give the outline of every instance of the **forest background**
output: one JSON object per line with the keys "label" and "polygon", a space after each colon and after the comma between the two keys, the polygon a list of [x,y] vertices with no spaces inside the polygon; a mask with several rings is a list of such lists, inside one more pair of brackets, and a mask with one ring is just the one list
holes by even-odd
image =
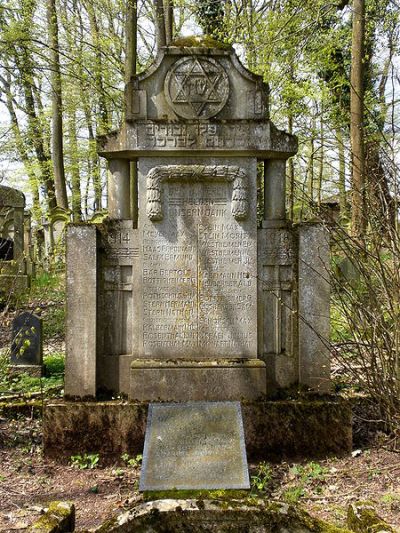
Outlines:
{"label": "forest background", "polygon": [[[287,165],[287,212],[292,223],[320,217],[327,221],[332,239],[332,337],[326,340],[340,368],[342,387],[350,385],[371,395],[379,406],[379,415],[393,434],[398,432],[400,416],[400,237],[398,224],[400,63],[399,58],[400,3],[396,0],[231,0],[163,0],[4,0],[0,7],[0,181],[27,193],[34,223],[38,225],[57,206],[71,210],[73,221],[86,220],[106,207],[106,167],[96,154],[96,136],[118,128],[123,119],[123,88],[131,76],[148,68],[159,47],[190,33],[204,33],[234,46],[245,66],[263,77],[270,87],[270,116],[275,125],[299,137],[299,152]],[[332,216],[334,205],[338,215]]]}

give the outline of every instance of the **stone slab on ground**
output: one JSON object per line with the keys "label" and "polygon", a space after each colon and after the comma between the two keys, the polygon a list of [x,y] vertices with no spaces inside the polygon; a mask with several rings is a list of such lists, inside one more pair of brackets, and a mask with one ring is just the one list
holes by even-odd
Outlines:
{"label": "stone slab on ground", "polygon": [[[242,402],[242,411],[246,446],[249,459],[266,459],[288,457],[320,458],[332,455],[341,455],[350,454],[352,447],[352,415],[350,402],[341,401],[320,401],[293,400],[291,401],[276,401]],[[103,402],[71,402],[62,401],[49,404],[45,407],[43,425],[43,442],[45,455],[60,461],[68,461],[71,455],[94,452],[100,453],[102,460],[112,460],[119,459],[122,453],[138,454],[143,452],[148,404],[117,401]]]}
{"label": "stone slab on ground", "polygon": [[196,532],[241,533],[248,531],[255,533],[351,533],[346,529],[336,527],[328,523],[313,517],[306,512],[295,506],[277,502],[251,501],[237,501],[181,500],[168,499],[154,501],[139,505],[105,524],[96,531],[100,533],[136,533],[187,532],[198,533]]}
{"label": "stone slab on ground", "polygon": [[143,462],[139,487],[139,491],[219,489],[246,489],[250,488],[240,402],[188,402],[180,404],[150,404],[144,445]]}

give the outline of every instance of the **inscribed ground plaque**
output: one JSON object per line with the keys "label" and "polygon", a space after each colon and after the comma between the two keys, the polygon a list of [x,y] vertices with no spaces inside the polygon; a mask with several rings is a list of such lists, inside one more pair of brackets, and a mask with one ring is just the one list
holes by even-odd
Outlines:
{"label": "inscribed ground plaque", "polygon": [[143,462],[139,491],[166,490],[235,489],[249,489],[249,480],[240,402],[190,402],[177,404],[150,404],[146,431]]}

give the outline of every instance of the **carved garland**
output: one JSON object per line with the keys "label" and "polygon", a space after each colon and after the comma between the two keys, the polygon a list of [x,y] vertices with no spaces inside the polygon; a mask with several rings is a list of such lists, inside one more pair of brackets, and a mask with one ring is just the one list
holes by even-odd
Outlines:
{"label": "carved garland", "polygon": [[233,182],[231,209],[233,217],[237,220],[242,220],[246,218],[248,213],[247,178],[245,170],[237,166],[219,165],[212,166],[200,165],[166,165],[152,168],[147,175],[147,205],[146,210],[148,218],[153,221],[158,221],[163,219],[161,185],[163,181],[171,180],[187,180],[199,182],[209,180]]}

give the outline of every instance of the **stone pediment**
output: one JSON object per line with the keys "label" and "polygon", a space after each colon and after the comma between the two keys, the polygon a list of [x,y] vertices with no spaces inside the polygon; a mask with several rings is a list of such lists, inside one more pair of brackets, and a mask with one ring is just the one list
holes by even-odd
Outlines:
{"label": "stone pediment", "polygon": [[260,76],[253,74],[242,65],[233,48],[209,39],[184,38],[161,50],[152,66],[145,72],[131,79],[125,88],[126,120],[119,132],[114,132],[99,139],[99,154],[109,158],[130,158],[144,153],[197,151],[206,154],[212,152],[243,152],[252,153],[258,157],[288,157],[297,151],[296,138],[276,129],[268,118],[268,87]]}
{"label": "stone pediment", "polygon": [[[199,120],[215,118],[221,120],[265,119],[268,111],[268,89],[261,77],[250,72],[242,65],[233,49],[229,47],[217,47],[197,46],[197,42],[193,41],[196,46],[170,46],[162,49],[151,67],[128,84],[126,89],[127,109],[127,120],[147,119],[152,120]],[[216,46],[220,43],[210,42]]]}

